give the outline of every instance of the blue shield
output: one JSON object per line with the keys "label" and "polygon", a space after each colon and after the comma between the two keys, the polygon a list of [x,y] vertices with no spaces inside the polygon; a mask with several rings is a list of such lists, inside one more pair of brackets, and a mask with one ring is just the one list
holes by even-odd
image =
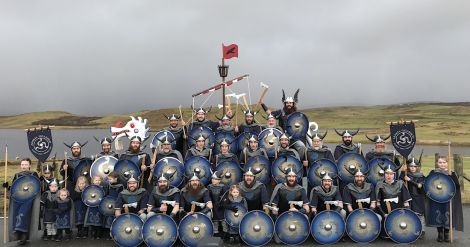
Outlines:
{"label": "blue shield", "polygon": [[118,246],[125,247],[135,247],[140,245],[143,241],[142,236],[142,229],[143,223],[141,219],[135,214],[131,214],[127,213],[121,215],[114,220],[112,224],[110,229],[110,233],[114,241]]}
{"label": "blue shield", "polygon": [[215,141],[214,152],[215,154],[219,154],[220,152],[220,144],[224,139],[228,142],[230,143],[229,148],[229,152],[234,154],[238,153],[238,146],[236,142],[236,140],[234,136],[231,132],[221,131],[219,132],[217,132],[215,136]]}
{"label": "blue shield", "polygon": [[294,112],[288,116],[286,126],[286,131],[293,141],[305,138],[308,131],[309,126],[309,122],[307,116],[304,114],[300,112]]}
{"label": "blue shield", "polygon": [[242,172],[240,168],[239,164],[234,161],[224,161],[226,162],[219,163],[216,168],[217,173],[220,174],[221,179],[221,183],[222,183],[227,186],[230,186],[234,184],[238,184],[242,179]]}
{"label": "blue shield", "polygon": [[205,141],[206,147],[211,148],[213,148],[213,144],[215,143],[215,137],[213,132],[210,128],[203,126],[199,126],[201,127],[193,128],[189,134],[188,142],[188,146],[189,148],[195,145],[196,141],[195,140],[202,134],[206,140]]}
{"label": "blue shield", "polygon": [[337,160],[337,164],[338,174],[341,180],[346,184],[350,183],[354,181],[354,175],[358,168],[363,174],[367,174],[368,170],[367,162],[365,158],[361,155],[356,153],[345,153]]}
{"label": "blue shield", "polygon": [[173,150],[175,150],[176,146],[176,139],[173,133],[169,131],[165,130],[163,130],[157,132],[152,139],[150,146],[152,150],[156,148],[157,147],[161,147],[162,141],[166,140],[164,139],[167,138],[168,138],[168,140],[171,144]]}
{"label": "blue shield", "polygon": [[19,178],[14,181],[10,189],[11,196],[14,201],[22,203],[25,202],[29,201],[35,198],[38,193],[40,193],[40,183],[39,179],[35,176],[30,175],[26,175]]}
{"label": "blue shield", "polygon": [[253,134],[250,132],[243,132],[238,135],[235,141],[237,144],[238,150],[242,150],[246,147],[248,147],[249,139]]}
{"label": "blue shield", "polygon": [[115,208],[116,198],[111,197],[109,196],[105,196],[101,201],[99,205],[99,212],[105,216],[114,216],[115,214]]}
{"label": "blue shield", "polygon": [[347,217],[346,224],[346,230],[349,237],[354,241],[360,243],[368,243],[373,241],[379,236],[381,228],[380,219],[372,210],[368,209],[356,209]]}
{"label": "blue shield", "polygon": [[313,187],[316,186],[321,185],[321,183],[322,177],[328,173],[328,174],[332,179],[336,179],[337,175],[338,175],[337,168],[336,164],[332,161],[328,159],[319,159],[321,160],[317,160],[310,165],[307,171],[307,176],[309,184]]}
{"label": "blue shield", "polygon": [[291,167],[297,174],[297,182],[300,182],[303,176],[303,166],[301,162],[299,160],[292,156],[288,155],[289,156],[281,156],[276,159],[273,163],[271,167],[271,173],[277,183],[284,183],[286,180],[286,173]]}
{"label": "blue shield", "polygon": [[283,132],[278,129],[274,128],[267,128],[260,132],[259,136],[258,134],[259,147],[265,149],[269,158],[274,158],[276,153],[276,151],[279,146],[279,137],[283,134],[281,133]]}
{"label": "blue shield", "polygon": [[181,241],[185,246],[192,247],[197,246],[198,244],[203,238],[212,237],[214,232],[212,221],[205,215],[201,213],[194,213],[185,216],[180,222],[178,230],[179,230],[179,237]]}
{"label": "blue shield", "polygon": [[120,176],[120,182],[124,184],[126,183],[129,178],[133,175],[133,177],[137,179],[137,177],[139,177],[141,173],[139,166],[137,164],[130,160],[119,160],[115,165],[114,167],[114,171],[118,172]]}
{"label": "blue shield", "polygon": [[375,186],[379,181],[383,181],[384,179],[384,170],[388,168],[390,165],[391,169],[396,170],[397,168],[394,162],[386,158],[374,158],[368,162],[368,165],[369,171],[367,175],[367,180]]}
{"label": "blue shield", "polygon": [[90,207],[97,207],[99,206],[101,201],[104,197],[105,195],[104,191],[101,186],[94,185],[90,185],[84,189],[82,193],[82,200],[84,204]]}
{"label": "blue shield", "polygon": [[427,197],[436,202],[441,203],[447,203],[452,199],[455,194],[456,186],[454,182],[451,177],[445,174],[438,172],[432,172],[425,180],[424,185],[424,189],[426,193]]}
{"label": "blue shield", "polygon": [[251,157],[244,166],[244,170],[247,171],[251,168],[257,180],[264,184],[266,184],[270,183],[271,179],[271,172],[270,165],[271,167],[270,161],[263,156],[254,156],[256,157]]}
{"label": "blue shield", "polygon": [[236,212],[231,211],[233,210],[226,209],[224,212],[225,220],[228,225],[232,227],[239,227],[239,225],[242,219],[247,212],[247,210],[243,204],[241,203],[237,203],[233,205],[232,206],[237,208],[239,210]]}
{"label": "blue shield", "polygon": [[290,245],[295,245],[303,243],[307,239],[309,235],[309,223],[308,219],[306,215],[296,211],[288,211],[281,214],[277,219],[275,225],[275,231],[278,237],[282,243]]}
{"label": "blue shield", "polygon": [[385,219],[384,223],[385,231],[390,238],[392,240],[397,243],[412,243],[417,240],[420,236],[422,231],[422,227],[420,219],[416,213],[409,209],[400,208],[392,211]]}
{"label": "blue shield", "polygon": [[255,210],[247,213],[243,218],[240,223],[239,228],[239,233],[242,240],[247,244],[251,246],[261,246],[267,244],[271,239],[274,233],[274,224],[270,216],[268,216],[264,211]]}
{"label": "blue shield", "polygon": [[88,178],[90,177],[90,171],[92,163],[93,162],[89,159],[81,159],[78,164],[73,170],[73,181],[76,182],[79,176],[84,176]]}
{"label": "blue shield", "polygon": [[183,181],[184,173],[184,166],[182,162],[175,158],[171,157],[166,157],[168,158],[163,158],[158,161],[155,165],[154,177],[154,181],[158,181],[158,177],[162,175],[160,174],[165,174],[165,175],[169,180],[171,186],[177,187],[181,185]]}
{"label": "blue shield", "polygon": [[144,242],[150,247],[169,247],[173,245],[176,241],[178,237],[177,225],[175,221],[169,216],[164,214],[157,214],[147,219],[143,226],[142,233]]}
{"label": "blue shield", "polygon": [[344,221],[342,217],[339,212],[329,210],[318,213],[312,221],[310,230],[312,235],[316,242],[323,244],[333,244],[339,241],[342,237],[345,231],[346,226]]}
{"label": "blue shield", "polygon": [[90,175],[92,179],[95,176],[100,176],[102,179],[102,181],[106,181],[109,174],[114,171],[114,167],[115,165],[118,161],[118,159],[112,156],[102,156],[94,161],[91,166],[90,169]]}
{"label": "blue shield", "polygon": [[184,173],[186,177],[187,178],[191,178],[195,172],[200,179],[201,183],[205,185],[209,184],[211,176],[211,165],[209,161],[203,157],[195,156],[193,156],[185,161],[184,166]]}

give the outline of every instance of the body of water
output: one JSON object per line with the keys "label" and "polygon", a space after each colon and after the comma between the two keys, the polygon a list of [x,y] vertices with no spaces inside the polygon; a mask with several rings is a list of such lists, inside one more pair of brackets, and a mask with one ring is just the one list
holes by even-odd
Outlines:
{"label": "body of water", "polygon": [[[110,138],[111,134],[110,129],[75,129],[69,130],[62,129],[60,130],[52,130],[53,144],[53,150],[51,154],[51,158],[56,153],[59,158],[63,159],[64,151],[71,152],[63,143],[71,144],[73,142],[78,140],[81,144],[88,140],[88,144],[82,149],[82,154],[88,156],[95,155],[100,152],[100,147],[99,142],[95,141],[94,136],[100,139],[106,136]],[[8,155],[10,160],[19,157],[30,157],[34,158],[30,152],[28,146],[26,132],[20,129],[0,129],[0,159],[4,160],[5,152],[5,145],[8,144]],[[434,155],[436,152],[447,156],[447,146],[427,145],[417,145],[414,149],[414,154],[418,157],[423,148],[425,155]],[[452,153],[457,154],[461,154],[465,156],[470,156],[470,147],[452,147]],[[364,153],[369,151],[373,148],[373,144],[362,144],[363,151]],[[149,145],[151,138],[144,143],[146,146],[145,151],[150,152]],[[327,143],[326,145],[333,150],[337,143]],[[393,147],[390,143],[387,148],[392,149]],[[125,143],[125,147],[127,147],[127,143]]]}

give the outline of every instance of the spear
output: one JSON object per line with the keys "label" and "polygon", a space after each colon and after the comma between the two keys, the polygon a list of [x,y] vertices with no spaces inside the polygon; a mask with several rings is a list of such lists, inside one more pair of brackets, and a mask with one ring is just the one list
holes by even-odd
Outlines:
{"label": "spear", "polygon": [[[452,227],[453,223],[453,217],[452,202],[452,198],[449,202],[449,233],[450,243],[452,243],[453,239],[453,231]],[[448,142],[448,175],[450,176],[452,175],[451,164],[451,143],[449,139]]]}
{"label": "spear", "polygon": [[[7,238],[7,209],[6,211],[7,205],[7,196],[8,188],[4,188],[4,202],[3,213],[4,217],[3,224],[3,231],[4,229],[3,236],[3,243],[6,244]],[[5,184],[7,181],[7,175],[8,157],[8,147],[6,144],[5,149],[5,163],[4,174]]]}

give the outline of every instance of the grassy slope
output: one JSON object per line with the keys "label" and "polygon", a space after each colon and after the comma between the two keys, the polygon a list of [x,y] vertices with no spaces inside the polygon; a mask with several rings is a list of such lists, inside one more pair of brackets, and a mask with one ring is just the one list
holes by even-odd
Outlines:
{"label": "grassy slope", "polygon": [[[346,128],[353,129],[359,127],[366,130],[371,135],[378,133],[389,133],[388,126],[385,122],[403,119],[410,120],[420,120],[416,123],[418,143],[427,144],[438,144],[450,139],[457,145],[470,145],[470,104],[465,103],[457,104],[416,104],[361,107],[333,107],[306,109],[300,110],[308,116],[310,121],[316,121],[319,125],[321,130],[337,128],[342,129]],[[92,122],[99,124],[91,128],[108,128],[117,121],[127,122],[130,115],[147,118],[151,129],[156,130],[166,126],[167,122],[163,114],[179,113],[177,108],[170,109],[148,110],[126,114],[118,114],[105,116]],[[32,122],[42,119],[54,119],[63,116],[70,116],[70,113],[62,112],[43,112],[25,114],[14,116],[0,116],[1,128],[22,128],[35,127]],[[338,142],[338,137],[333,132],[326,136],[325,142]],[[191,115],[191,109],[183,109],[183,114],[187,122]],[[214,114],[221,115],[221,111],[214,108],[208,117],[215,120]],[[365,135],[358,135],[355,140],[359,142],[367,142]],[[83,128],[83,126],[63,127],[58,121],[56,125],[59,128]],[[243,120],[242,111],[237,114],[239,124]],[[258,121],[264,122],[261,116],[257,116]]]}

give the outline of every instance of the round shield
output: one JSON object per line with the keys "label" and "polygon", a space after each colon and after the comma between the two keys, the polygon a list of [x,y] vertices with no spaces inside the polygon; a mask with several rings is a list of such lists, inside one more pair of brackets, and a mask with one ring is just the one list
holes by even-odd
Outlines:
{"label": "round shield", "polygon": [[249,139],[253,134],[250,132],[244,132],[242,133],[241,133],[237,136],[236,141],[237,144],[238,150],[242,150],[249,145]]}
{"label": "round shield", "polygon": [[129,160],[120,160],[115,164],[114,169],[114,171],[118,172],[120,176],[119,178],[120,178],[121,183],[126,183],[129,178],[133,175],[133,177],[137,179],[140,175],[140,170],[139,166],[134,163],[133,161]]}
{"label": "round shield", "polygon": [[271,167],[271,173],[277,183],[283,183],[287,180],[286,179],[285,177],[287,172],[291,167],[297,174],[297,182],[301,181],[301,180],[303,176],[303,166],[301,162],[293,156],[288,155],[286,156],[281,156],[276,159],[273,163]]}
{"label": "round shield", "polygon": [[135,214],[125,213],[116,218],[113,222],[110,229],[110,233],[114,241],[118,246],[125,247],[133,247],[138,246],[143,242],[142,235],[142,230],[143,222],[138,215]]}
{"label": "round shield", "polygon": [[166,139],[164,138],[168,138],[168,140],[171,144],[173,150],[175,150],[176,146],[176,139],[173,133],[167,130],[161,130],[156,133],[152,139],[150,146],[152,150],[156,148],[157,147],[161,147],[162,141]]}
{"label": "round shield", "polygon": [[279,146],[279,137],[283,134],[281,133],[283,132],[278,129],[274,128],[267,128],[260,132],[258,136],[259,143],[259,147],[263,148],[266,150],[268,157],[273,158],[275,157],[276,150]]}
{"label": "round shield", "polygon": [[307,176],[309,184],[314,187],[315,186],[321,185],[321,181],[323,176],[327,174],[333,179],[335,179],[336,178],[338,174],[336,164],[332,161],[328,159],[319,159],[321,160],[317,160],[310,165],[307,171]]}
{"label": "round shield", "polygon": [[354,175],[358,168],[363,174],[366,174],[368,170],[367,163],[366,159],[361,155],[356,153],[345,153],[337,160],[337,164],[338,174],[341,180],[346,184],[350,183],[354,181]]}
{"label": "round shield", "polygon": [[383,181],[384,179],[384,171],[389,165],[392,169],[396,170],[396,165],[390,160],[386,158],[374,158],[369,161],[367,165],[369,169],[367,176],[367,180],[375,186],[379,181]]}
{"label": "round shield", "polygon": [[90,171],[92,163],[93,162],[89,159],[82,159],[78,164],[73,170],[73,180],[74,182],[77,181],[78,177],[83,176],[88,177],[86,178],[90,177]]}
{"label": "round shield", "polygon": [[115,208],[116,198],[109,196],[107,196],[103,198],[99,204],[99,212],[105,216],[114,216],[115,212]]}
{"label": "round shield", "polygon": [[143,226],[142,233],[144,242],[150,247],[169,247],[173,245],[176,241],[178,236],[177,225],[175,221],[169,216],[164,214],[157,214],[147,219]]}
{"label": "round shield", "polygon": [[184,173],[184,166],[182,162],[175,158],[171,157],[166,157],[168,158],[163,158],[158,161],[155,165],[154,177],[154,181],[158,181],[158,177],[162,175],[160,174],[165,174],[169,181],[171,186],[177,187],[181,185],[183,181]]}
{"label": "round shield", "polygon": [[309,235],[309,222],[307,216],[299,212],[295,211],[286,211],[279,216],[276,221],[275,226],[275,231],[280,241],[285,244],[291,245],[295,245],[303,243],[307,239]]}
{"label": "round shield", "polygon": [[219,163],[216,168],[217,173],[220,174],[221,178],[221,183],[222,183],[227,186],[230,186],[234,184],[238,184],[242,179],[242,172],[238,163],[234,161],[224,161],[226,162]]}
{"label": "round shield", "polygon": [[271,180],[271,176],[270,161],[263,156],[255,156],[250,158],[244,166],[244,170],[247,171],[251,168],[251,170],[254,173],[257,180],[264,184],[268,184]]}
{"label": "round shield", "polygon": [[195,139],[196,140],[202,133],[202,135],[205,139],[205,146],[211,148],[212,148],[214,143],[215,143],[215,137],[213,132],[210,128],[203,126],[199,126],[201,127],[193,128],[189,134],[188,143],[188,147],[193,147],[196,143]]}
{"label": "round shield", "polygon": [[274,224],[270,216],[264,212],[259,210],[254,210],[247,213],[242,219],[239,226],[239,233],[242,240],[247,244],[251,246],[261,246],[267,244],[271,239],[274,233]]}
{"label": "round shield", "polygon": [[456,186],[454,182],[451,177],[445,174],[438,172],[432,172],[425,180],[424,185],[424,189],[427,195],[430,199],[439,203],[444,203],[448,202],[452,199],[454,195],[456,190]]}
{"label": "round shield", "polygon": [[197,246],[201,239],[208,237],[212,237],[214,232],[212,221],[205,215],[201,213],[194,213],[185,216],[180,222],[178,230],[180,239],[183,244],[189,247]]}
{"label": "round shield", "polygon": [[11,186],[10,191],[12,199],[17,202],[24,202],[29,201],[35,198],[38,193],[40,193],[40,180],[35,176],[31,175],[28,175],[20,177],[19,178],[15,180]]}
{"label": "round shield", "polygon": [[305,138],[306,135],[308,131],[309,124],[308,119],[306,115],[300,112],[294,112],[288,116],[286,124],[286,131],[290,137],[294,140],[298,140],[304,138]]}
{"label": "round shield", "polygon": [[236,142],[236,138],[234,136],[231,132],[224,131],[220,131],[216,133],[215,138],[214,149],[213,149],[215,154],[219,154],[220,152],[220,144],[224,139],[228,142],[230,143],[229,148],[229,152],[234,154],[238,153],[238,146]]}
{"label": "round shield", "polygon": [[90,207],[97,207],[99,206],[101,201],[104,197],[105,195],[104,191],[101,186],[94,185],[90,185],[84,189],[82,193],[82,200],[84,204]]}
{"label": "round shield", "polygon": [[240,203],[237,203],[233,205],[231,205],[239,210],[237,212],[227,209],[224,212],[225,220],[229,226],[234,227],[239,227],[239,225],[242,219],[247,212],[247,210],[244,205]]}
{"label": "round shield", "polygon": [[323,211],[316,215],[312,221],[310,230],[312,235],[316,242],[323,244],[333,244],[341,239],[345,231],[346,226],[344,221],[342,217],[339,212],[328,210],[327,211]]}
{"label": "round shield", "polygon": [[422,229],[421,221],[416,213],[409,209],[400,208],[394,210],[385,218],[384,225],[385,231],[390,238],[392,240],[397,243],[411,243],[415,241],[420,237]]}
{"label": "round shield", "polygon": [[185,177],[190,178],[196,173],[197,175],[200,179],[202,184],[206,185],[209,183],[211,175],[211,164],[208,160],[203,157],[195,156],[192,157],[185,161],[184,168]]}
{"label": "round shield", "polygon": [[102,156],[94,161],[90,169],[90,177],[99,176],[102,178],[102,181],[106,181],[107,177],[110,173],[114,171],[114,167],[115,165],[118,161],[118,159],[112,156]]}
{"label": "round shield", "polygon": [[347,217],[346,224],[346,230],[349,237],[354,241],[360,243],[368,243],[373,241],[379,236],[381,228],[380,219],[372,210],[368,209],[356,209]]}

